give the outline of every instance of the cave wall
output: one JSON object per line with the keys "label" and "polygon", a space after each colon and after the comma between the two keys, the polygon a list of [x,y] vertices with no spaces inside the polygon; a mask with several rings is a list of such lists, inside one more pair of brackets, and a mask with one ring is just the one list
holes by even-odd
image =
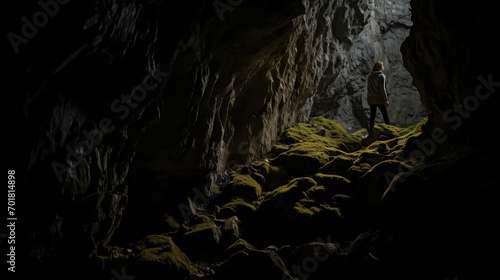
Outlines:
{"label": "cave wall", "polygon": [[[165,87],[161,118],[153,123],[141,138],[128,178],[131,196],[127,209],[128,213],[115,240],[121,240],[124,233],[132,233],[137,223],[143,223],[150,231],[158,230],[156,221],[162,217],[151,217],[149,213],[173,212],[179,215],[178,206],[180,202],[186,203],[186,192],[193,196],[192,189],[213,188],[218,176],[234,166],[247,163],[269,151],[283,130],[308,118],[311,112],[314,95],[324,91],[334,80],[336,68],[346,59],[340,50],[351,44],[363,29],[368,15],[367,2],[336,1],[298,2],[283,4],[262,4],[262,8],[254,11],[246,1],[224,17],[223,21],[214,20],[212,6],[208,10],[201,10],[197,18],[204,19],[204,13],[211,14],[210,22],[195,22],[185,37],[179,43],[174,53],[171,64],[173,83]],[[331,23],[336,17],[336,24]]]}
{"label": "cave wall", "polygon": [[[400,49],[402,42],[408,37],[412,24],[410,6],[410,0],[406,1],[373,1],[364,6],[366,18],[364,22],[363,30],[355,37],[345,40],[340,40],[342,46],[335,46],[339,59],[338,67],[334,68],[335,79],[324,92],[320,92],[315,95],[312,110],[312,115],[320,115],[340,121],[345,129],[351,131],[368,126],[369,107],[366,100],[366,79],[375,61],[380,61],[384,63],[390,105],[388,109],[389,118],[392,123],[405,124],[420,121],[425,115],[418,91],[412,84],[412,78],[407,70],[403,66],[403,59]],[[331,21],[337,31],[330,40],[335,41],[340,39],[342,31],[353,27],[340,27],[337,22]],[[377,122],[383,122],[380,113],[377,117]]]}
{"label": "cave wall", "polygon": [[[243,3],[220,22],[212,22],[207,29],[205,22],[195,23],[186,37],[179,43],[172,61],[172,72],[175,83],[168,89],[162,118],[150,128],[144,137],[144,146],[155,145],[155,150],[139,149],[142,165],[155,160],[162,173],[171,169],[173,173],[215,170],[218,174],[226,168],[226,161],[235,160],[243,164],[255,157],[269,151],[275,139],[284,128],[307,119],[310,114],[312,99],[316,93],[324,91],[336,75],[334,69],[345,60],[338,50],[353,41],[362,30],[367,17],[366,0],[355,4],[348,1],[335,1],[304,2],[295,1],[282,6],[278,4],[263,4],[262,11],[254,12],[248,3]],[[339,26],[332,24],[333,17],[342,26],[338,32]],[[214,13],[210,9],[204,13]]]}
{"label": "cave wall", "polygon": [[[414,78],[414,85],[418,88],[428,116],[428,122],[423,128],[424,133],[406,147],[407,152],[425,151],[424,162],[419,173],[426,177],[433,186],[426,194],[430,197],[439,198],[436,206],[432,207],[434,216],[445,214],[444,218],[437,219],[433,222],[428,221],[426,225],[435,244],[441,248],[442,256],[440,266],[455,271],[459,278],[483,278],[493,273],[495,265],[486,248],[497,242],[498,229],[492,223],[497,203],[494,197],[499,184],[496,167],[499,155],[495,133],[498,118],[495,113],[500,103],[498,92],[500,85],[499,57],[500,39],[496,30],[494,4],[478,1],[452,5],[447,1],[411,1],[413,25],[410,34],[401,47],[405,66]],[[474,245],[463,248],[459,245],[475,240]],[[437,141],[436,135],[444,137]]]}
{"label": "cave wall", "polygon": [[[280,131],[309,117],[313,94],[324,90],[333,80],[333,70],[338,60],[336,51],[325,38],[333,38],[337,29],[330,22],[337,11],[341,11],[338,22],[346,28],[337,43],[357,37],[365,22],[367,1],[356,3],[348,1],[320,1],[232,2],[233,6],[188,2],[180,3],[102,0],[94,3],[72,3],[58,5],[58,13],[26,43],[21,44],[13,62],[13,79],[23,86],[18,90],[24,98],[16,100],[15,114],[24,121],[22,133],[25,137],[21,144],[24,155],[18,156],[25,180],[21,193],[25,202],[22,236],[27,263],[36,266],[43,264],[47,270],[54,267],[71,270],[107,243],[120,223],[126,204],[132,205],[131,212],[142,207],[144,202],[156,209],[165,205],[172,188],[182,192],[210,180],[227,168],[226,163],[231,160],[243,164],[269,150]],[[23,35],[26,28],[15,25],[27,11],[18,6],[9,28]],[[179,178],[195,178],[188,183],[175,181]],[[63,37],[63,43],[53,45]]]}
{"label": "cave wall", "polygon": [[430,121],[429,128],[441,128],[451,135],[450,142],[455,142],[459,145],[485,145],[493,139],[493,132],[489,127],[495,122],[494,109],[498,103],[497,90],[499,77],[497,52],[500,42],[498,35],[490,29],[494,26],[492,6],[481,2],[467,3],[448,9],[445,4],[428,1],[412,1],[411,5],[413,13],[412,20],[415,24],[411,29],[411,35],[403,44],[401,48],[404,60],[404,64],[414,79],[414,84],[418,89]]}

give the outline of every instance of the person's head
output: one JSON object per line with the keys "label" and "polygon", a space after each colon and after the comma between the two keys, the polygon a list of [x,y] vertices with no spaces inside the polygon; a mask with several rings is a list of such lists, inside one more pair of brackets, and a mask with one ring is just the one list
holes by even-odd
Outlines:
{"label": "person's head", "polygon": [[376,62],[375,62],[372,68],[372,72],[377,71],[384,71],[384,69],[383,62],[379,61],[378,61]]}

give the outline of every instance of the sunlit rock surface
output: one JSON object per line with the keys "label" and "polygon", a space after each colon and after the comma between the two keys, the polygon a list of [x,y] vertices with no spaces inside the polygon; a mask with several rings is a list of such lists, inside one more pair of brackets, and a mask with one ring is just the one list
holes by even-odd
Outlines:
{"label": "sunlit rock surface", "polygon": [[[315,95],[311,114],[337,119],[349,131],[354,131],[362,127],[368,127],[369,106],[366,101],[366,79],[375,61],[380,61],[384,63],[390,105],[388,109],[389,118],[392,123],[406,124],[420,121],[425,115],[424,108],[420,100],[420,95],[412,83],[412,78],[404,67],[400,47],[409,34],[412,24],[409,0],[401,1],[369,1],[358,6],[363,12],[364,20],[362,25],[355,26],[346,21],[341,26],[338,18],[343,15],[341,10],[336,10],[335,19],[330,27],[334,30],[328,40],[333,42],[337,60],[337,67],[334,68],[335,78],[325,91]],[[355,36],[349,37],[339,37],[340,30],[348,30],[353,28],[362,28],[361,32]],[[379,113],[377,119],[380,123],[382,119]],[[346,9],[345,17],[349,16]]]}

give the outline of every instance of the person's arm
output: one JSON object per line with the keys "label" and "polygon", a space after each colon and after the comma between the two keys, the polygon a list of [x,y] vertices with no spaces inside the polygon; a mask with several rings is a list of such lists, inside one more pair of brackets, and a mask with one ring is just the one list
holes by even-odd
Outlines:
{"label": "person's arm", "polygon": [[383,94],[384,101],[386,108],[388,105],[388,99],[386,87],[386,78],[384,74],[382,74],[381,77],[382,79],[380,92]]}

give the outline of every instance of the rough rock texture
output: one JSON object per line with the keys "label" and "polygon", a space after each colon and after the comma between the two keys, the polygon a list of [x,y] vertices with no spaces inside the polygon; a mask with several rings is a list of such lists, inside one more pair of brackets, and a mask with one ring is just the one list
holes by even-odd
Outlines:
{"label": "rough rock texture", "polygon": [[[25,248],[31,260],[38,264],[52,259],[55,266],[61,256],[69,255],[67,270],[79,265],[78,260],[94,253],[107,242],[119,223],[125,203],[129,201],[130,224],[139,231],[136,221],[151,225],[143,214],[176,204],[181,194],[227,168],[226,163],[232,160],[242,164],[271,149],[273,141],[283,129],[308,117],[312,97],[332,82],[336,53],[324,38],[335,30],[323,15],[334,15],[337,10],[341,11],[340,19],[347,28],[337,43],[347,38],[355,38],[362,28],[366,3],[336,2],[244,2],[224,12],[222,22],[213,3],[180,3],[102,0],[92,3],[78,3],[60,7],[58,17],[26,45],[21,45],[15,69],[19,69],[16,77],[29,93],[24,100],[23,108],[27,118],[28,138],[23,149],[30,150],[24,191],[28,201],[35,200],[33,206],[40,209],[48,201],[52,201],[55,207],[42,210],[26,219]],[[52,47],[49,40],[57,40],[61,33],[66,35],[65,43]],[[50,193],[38,188],[39,184],[52,186]],[[47,241],[39,242],[39,236],[52,236]],[[67,13],[82,10],[77,17]]]}
{"label": "rough rock texture", "polygon": [[[339,120],[348,131],[353,131],[362,127],[368,128],[369,107],[366,101],[366,78],[369,73],[374,62],[379,60],[384,63],[390,106],[388,110],[389,118],[392,123],[406,124],[420,121],[426,115],[418,92],[412,84],[412,78],[407,70],[403,66],[403,59],[399,48],[409,34],[410,27],[412,26],[409,0],[406,1],[370,1],[367,6],[363,6],[365,17],[363,29],[357,36],[342,39],[341,32],[353,28],[347,25],[340,26],[338,18],[342,16],[342,10],[336,10],[332,26],[331,41],[339,40],[340,46],[334,44],[338,61],[337,67],[333,69],[335,77],[334,82],[330,84],[325,92],[320,92],[315,95],[312,111],[312,115],[320,115],[330,118]],[[383,121],[380,113],[377,118],[378,123]]]}

